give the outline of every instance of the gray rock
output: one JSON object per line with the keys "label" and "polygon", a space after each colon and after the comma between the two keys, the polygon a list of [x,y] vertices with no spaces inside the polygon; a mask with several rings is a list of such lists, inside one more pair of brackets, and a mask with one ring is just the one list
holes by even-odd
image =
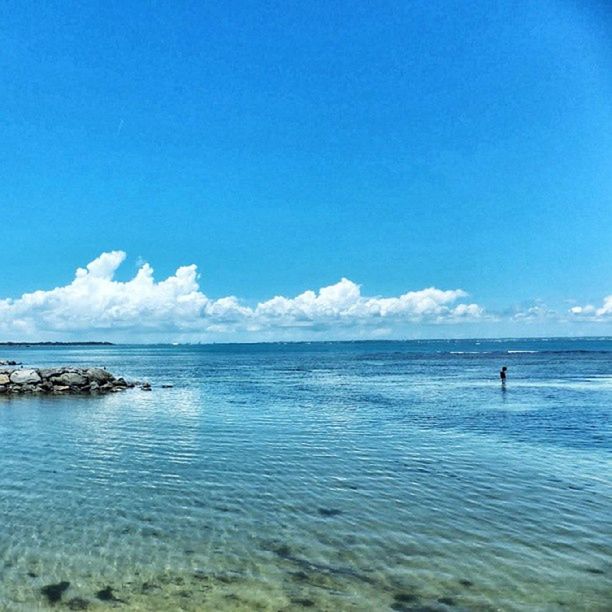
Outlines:
{"label": "gray rock", "polygon": [[82,375],[76,372],[67,372],[57,377],[54,377],[53,382],[57,384],[63,385],[74,386],[82,386],[87,384],[87,379]]}
{"label": "gray rock", "polygon": [[59,368],[42,368],[38,370],[40,374],[43,379],[47,379],[52,377],[61,375],[63,372],[63,370]]}
{"label": "gray rock", "polygon": [[110,381],[114,379],[114,376],[107,371],[101,368],[90,368],[85,371],[86,376],[93,381],[99,384],[103,384]]}
{"label": "gray rock", "polygon": [[33,369],[25,369],[21,370],[15,370],[10,376],[10,381],[15,384],[37,383],[41,381],[41,377],[37,371]]}
{"label": "gray rock", "polygon": [[[0,393],[13,394],[102,394],[122,391],[143,384],[131,381],[127,381],[123,378],[117,378],[103,368],[86,368],[64,367],[36,369],[19,369],[1,367],[0,372]],[[145,382],[145,389],[151,387]]]}

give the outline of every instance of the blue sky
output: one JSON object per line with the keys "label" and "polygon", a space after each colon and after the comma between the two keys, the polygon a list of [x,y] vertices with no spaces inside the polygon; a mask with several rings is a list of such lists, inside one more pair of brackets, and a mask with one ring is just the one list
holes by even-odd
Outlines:
{"label": "blue sky", "polygon": [[[106,280],[129,282],[144,260],[154,267],[156,280],[172,277],[178,267],[195,263],[200,273],[197,290],[210,301],[233,295],[250,310],[278,295],[292,299],[306,291],[335,285],[343,277],[360,286],[361,296],[395,297],[432,287],[469,293],[463,302],[480,306],[491,316],[431,331],[436,322],[412,316],[375,328],[385,335],[525,335],[519,315],[540,308],[530,333],[612,333],[612,310],[604,306],[612,291],[612,10],[608,2],[442,2],[214,2],[2,3],[0,14],[0,252],[3,262],[0,290],[5,320],[0,335],[84,335],[84,328],[57,327],[49,303],[38,313],[21,295],[70,286],[76,270],[106,252],[126,251],[127,257]],[[162,324],[169,304],[157,323],[162,337],[223,337],[224,331]],[[139,334],[119,316],[123,339]],[[104,295],[115,305],[125,299],[108,286]],[[283,337],[294,337],[295,326],[282,319]],[[232,330],[232,339],[251,338],[244,326]],[[97,334],[110,334],[115,323],[106,321]],[[565,317],[570,308],[583,308],[578,317]],[[341,335],[361,334],[359,326],[344,330]],[[320,331],[334,335],[334,325],[327,322]],[[274,324],[268,324],[265,337],[275,337]],[[24,318],[22,328],[9,327],[18,317]]]}

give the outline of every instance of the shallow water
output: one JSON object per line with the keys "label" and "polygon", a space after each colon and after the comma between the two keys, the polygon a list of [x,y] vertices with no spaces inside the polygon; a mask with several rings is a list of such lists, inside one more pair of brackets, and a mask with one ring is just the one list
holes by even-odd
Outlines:
{"label": "shallow water", "polygon": [[[37,366],[68,364],[104,365],[115,373],[152,382],[153,392],[135,390],[98,398],[20,398],[0,400],[0,610],[25,611],[51,608],[42,587],[69,581],[55,609],[88,605],[88,609],[173,610],[417,610],[609,610],[612,599],[612,489],[611,472],[612,340],[467,341],[72,348],[1,348],[1,356]],[[501,364],[510,368],[505,392],[496,377]],[[122,601],[101,600],[105,592]]]}

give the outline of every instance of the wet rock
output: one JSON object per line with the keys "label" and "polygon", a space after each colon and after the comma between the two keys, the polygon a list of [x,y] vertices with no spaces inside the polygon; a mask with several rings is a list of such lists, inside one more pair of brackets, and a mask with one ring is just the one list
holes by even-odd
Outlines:
{"label": "wet rock", "polygon": [[89,601],[79,597],[75,597],[68,601],[67,605],[70,610],[85,610],[89,608],[90,602]]}
{"label": "wet rock", "polygon": [[446,597],[442,597],[437,600],[438,602],[448,606],[454,606],[456,603],[454,599],[450,597],[444,596]]}
{"label": "wet rock", "polygon": [[4,394],[8,392],[8,390],[6,386],[2,385],[0,385],[0,394]]}
{"label": "wet rock", "polygon": [[590,567],[585,570],[589,573],[597,575],[602,575],[605,573],[604,570],[597,568]]}
{"label": "wet rock", "polygon": [[96,594],[97,598],[102,601],[123,603],[127,603],[126,601],[116,597],[113,592],[112,586],[107,586],[103,589],[99,590]]}
{"label": "wet rock", "polygon": [[471,587],[475,584],[471,581],[466,579],[462,579],[458,581],[460,582],[458,583],[465,587]]}
{"label": "wet rock", "polygon": [[407,603],[412,603],[418,601],[419,597],[415,594],[411,592],[401,592],[394,595],[394,601],[402,604]]}
{"label": "wet rock", "polygon": [[272,550],[274,551],[273,552],[282,558],[289,558],[292,556],[292,552],[289,546],[287,545],[281,545]]}
{"label": "wet rock", "polygon": [[142,384],[141,385],[141,389],[144,391],[151,391],[151,387],[150,383],[144,383]]}
{"label": "wet rock", "polygon": [[229,593],[224,595],[225,599],[226,599],[238,602],[240,599],[237,594],[233,593]]}
{"label": "wet rock", "polygon": [[333,517],[342,514],[342,511],[338,509],[319,508],[318,511],[319,514],[324,517]]}
{"label": "wet rock", "polygon": [[174,385],[170,384],[162,384],[161,387],[162,388],[166,389],[171,388],[173,388]]}
{"label": "wet rock", "polygon": [[45,586],[41,588],[41,593],[48,598],[49,603],[54,604],[60,601],[62,597],[64,592],[69,588],[71,582],[65,581],[55,584],[50,584]]}
{"label": "wet rock", "polygon": [[30,578],[37,578],[38,576],[38,574],[32,571],[28,571],[27,574]]}
{"label": "wet rock", "polygon": [[215,577],[216,580],[222,583],[227,584],[231,584],[236,582],[240,580],[236,576],[220,574],[217,574]]}
{"label": "wet rock", "polygon": [[162,536],[162,532],[154,528],[149,527],[145,527],[141,529],[141,532],[142,536],[147,537],[159,538]]}
{"label": "wet rock", "polygon": [[302,607],[313,607],[315,606],[315,602],[313,600],[305,598],[293,598],[295,599],[291,599],[291,603]]}

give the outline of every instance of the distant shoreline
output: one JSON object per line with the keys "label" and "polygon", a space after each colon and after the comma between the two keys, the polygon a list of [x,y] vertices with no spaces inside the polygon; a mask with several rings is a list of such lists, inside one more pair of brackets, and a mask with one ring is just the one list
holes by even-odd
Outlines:
{"label": "distant shoreline", "polygon": [[447,344],[467,342],[499,343],[506,342],[511,343],[537,341],[587,341],[612,341],[612,336],[591,335],[589,336],[551,336],[505,337],[443,338],[428,338],[382,339],[304,340],[230,341],[184,342],[146,342],[142,343],[98,341],[35,341],[31,342],[19,341],[0,341],[0,347],[49,347],[94,346],[124,347],[137,346],[165,347],[232,346],[283,345],[318,345],[341,344],[401,344],[405,343],[418,344],[434,343]]}
{"label": "distant shoreline", "polygon": [[114,343],[102,341],[92,341],[70,342],[12,342],[0,342],[0,346],[98,346],[102,345],[106,346],[110,346],[114,345]]}

